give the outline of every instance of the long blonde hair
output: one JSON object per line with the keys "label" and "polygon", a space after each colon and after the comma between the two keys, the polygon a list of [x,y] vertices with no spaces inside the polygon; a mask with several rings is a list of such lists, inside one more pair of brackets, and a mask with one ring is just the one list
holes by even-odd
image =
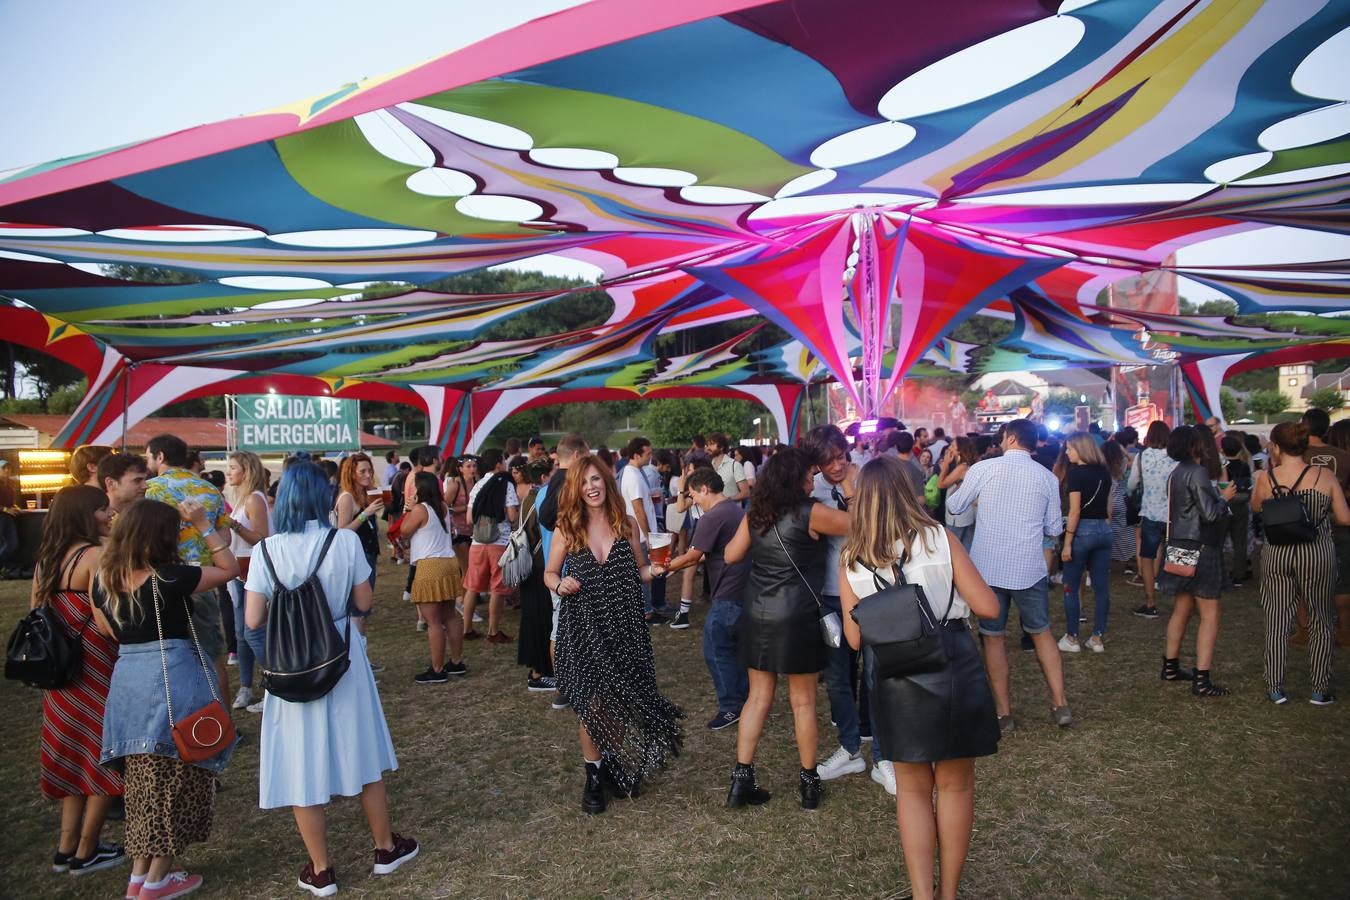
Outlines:
{"label": "long blonde hair", "polygon": [[901,556],[896,547],[901,547],[904,556],[910,555],[916,537],[920,539],[926,552],[932,552],[927,531],[938,524],[928,513],[917,497],[901,461],[897,457],[881,456],[867,463],[858,474],[856,491],[850,505],[850,520],[849,531],[841,550],[840,565],[846,568],[859,564],[874,569],[888,568]]}
{"label": "long blonde hair", "polygon": [[1073,434],[1066,440],[1066,448],[1073,448],[1079,457],[1080,464],[1089,465],[1100,465],[1106,468],[1107,464],[1104,454],[1093,436],[1089,433],[1082,432]]}
{"label": "long blonde hair", "polygon": [[135,502],[116,517],[95,578],[107,599],[107,611],[111,620],[125,622],[144,619],[145,611],[140,608],[134,578],[136,572],[151,570],[153,576],[160,567],[179,563],[178,542],[181,515],[175,507],[155,500],[142,499]]}
{"label": "long blonde hair", "polygon": [[268,474],[260,458],[256,453],[241,450],[229,454],[228,459],[236,463],[243,472],[243,481],[239,486],[227,485],[225,491],[226,498],[233,508],[239,509],[254,492],[266,493],[268,484]]}

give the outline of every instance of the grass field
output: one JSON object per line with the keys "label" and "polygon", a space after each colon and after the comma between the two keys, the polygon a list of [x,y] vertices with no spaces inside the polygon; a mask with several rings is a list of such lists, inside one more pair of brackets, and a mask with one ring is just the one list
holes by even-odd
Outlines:
{"label": "grass field", "polygon": [[[776,796],[762,809],[728,810],[723,805],[734,749],[734,729],[709,734],[702,725],[715,710],[698,627],[706,607],[696,605],[694,629],[653,633],[662,687],[688,711],[686,751],[640,800],[613,805],[605,816],[587,817],[578,808],[582,780],[572,712],[551,710],[546,694],[527,694],[512,646],[468,645],[469,677],[447,685],[416,686],[411,677],[426,667],[426,640],[413,630],[414,613],[397,599],[403,572],[383,562],[370,656],[387,664],[380,686],[401,769],[388,777],[395,828],[420,840],[422,856],[387,879],[370,876],[370,840],[355,800],[339,800],[330,807],[330,840],[343,894],[376,897],[900,897],[908,892],[896,831],[894,802],[864,774],[832,782],[820,811],[803,813],[795,798],[796,764],[783,688],[756,762],[761,783]],[[1350,890],[1350,703],[1320,709],[1307,704],[1306,657],[1292,654],[1287,684],[1292,702],[1276,709],[1262,699],[1260,610],[1254,585],[1226,597],[1215,676],[1235,690],[1226,700],[1197,701],[1184,688],[1156,679],[1164,625],[1128,615],[1140,591],[1117,582],[1108,653],[1068,656],[1065,676],[1077,723],[1063,731],[1050,724],[1046,694],[1032,655],[1013,652],[1014,703],[1021,728],[978,765],[976,831],[963,885],[969,897],[1338,897]],[[0,792],[12,811],[0,836],[0,896],[113,897],[124,885],[125,868],[74,879],[47,871],[57,835],[58,810],[37,791],[40,693],[3,681],[0,696],[6,726],[0,744]],[[250,738],[225,774],[211,842],[193,847],[184,862],[207,877],[204,896],[249,898],[301,896],[294,881],[306,858],[289,813],[256,808],[258,718],[241,712],[240,727]],[[7,636],[26,604],[26,583],[0,583],[0,627]],[[823,757],[835,748],[823,688],[820,695]]]}

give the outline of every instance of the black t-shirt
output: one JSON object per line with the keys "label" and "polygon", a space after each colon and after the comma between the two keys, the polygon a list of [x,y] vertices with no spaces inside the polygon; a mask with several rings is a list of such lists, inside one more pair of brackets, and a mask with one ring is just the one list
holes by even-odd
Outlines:
{"label": "black t-shirt", "polygon": [[[189,613],[193,593],[200,582],[201,567],[186,565],[169,565],[159,569],[159,593],[162,601],[161,612],[164,639],[178,639],[191,640]],[[153,587],[149,578],[136,590],[136,607],[142,614],[125,621],[116,620],[108,610],[106,596],[96,578],[92,591],[93,603],[106,615],[118,644],[134,644],[156,642],[159,638],[153,606]],[[124,606],[123,615],[130,615]]]}
{"label": "black t-shirt", "polygon": [[734,537],[745,514],[737,502],[722,501],[700,517],[691,544],[695,548],[703,552],[709,580],[713,590],[713,600],[741,600],[746,579],[750,570],[750,561],[748,557],[735,564],[727,565],[724,559],[724,550]]}
{"label": "black t-shirt", "polygon": [[1108,519],[1111,491],[1111,479],[1106,467],[1096,464],[1070,465],[1066,479],[1067,493],[1079,492],[1081,496],[1080,511],[1080,519]]}
{"label": "black t-shirt", "polygon": [[1238,458],[1225,459],[1224,467],[1226,480],[1233,482],[1240,492],[1250,492],[1253,486],[1251,468],[1246,462]]}

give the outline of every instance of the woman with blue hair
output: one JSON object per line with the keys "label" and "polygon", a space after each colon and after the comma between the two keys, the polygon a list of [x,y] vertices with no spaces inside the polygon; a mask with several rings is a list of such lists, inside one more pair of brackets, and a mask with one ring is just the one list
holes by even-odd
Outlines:
{"label": "woman with blue hair", "polygon": [[391,832],[383,774],[398,766],[365,648],[365,640],[355,628],[346,629],[348,616],[369,611],[373,602],[369,565],[356,532],[330,527],[331,490],[325,474],[315,464],[301,461],[287,466],[280,482],[273,513],[274,533],[259,544],[260,563],[250,567],[246,587],[246,622],[252,629],[265,625],[269,604],[282,588],[295,588],[315,573],[339,631],[347,631],[350,666],[328,694],[308,702],[288,702],[268,693],[264,701],[260,761],[260,808],[291,806],[309,859],[297,885],[317,896],[331,896],[338,888],[328,851],[325,808],[332,796],[359,796],[375,842],[373,875],[387,875],[418,854],[418,842]]}

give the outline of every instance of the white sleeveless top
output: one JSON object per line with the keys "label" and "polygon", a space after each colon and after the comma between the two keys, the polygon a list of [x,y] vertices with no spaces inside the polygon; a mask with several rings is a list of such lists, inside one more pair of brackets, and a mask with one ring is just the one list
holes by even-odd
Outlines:
{"label": "white sleeveless top", "polygon": [[454,529],[448,510],[443,522],[438,523],[435,511],[428,503],[421,503],[427,514],[427,522],[413,534],[410,545],[410,563],[415,564],[425,558],[446,558],[455,556],[453,543]]}
{"label": "white sleeveless top", "polygon": [[[903,568],[906,581],[922,586],[931,608],[936,616],[942,617],[951,596],[951,610],[945,614],[947,619],[965,619],[969,614],[969,608],[959,594],[951,594],[953,579],[949,547],[946,530],[940,526],[932,526],[921,531],[914,541],[911,550],[911,556]],[[860,600],[878,591],[871,571],[855,563],[847,572],[848,583]],[[885,582],[890,583],[894,578],[893,569],[878,572]],[[924,540],[925,536],[932,550],[925,549]],[[897,556],[901,551],[901,546],[897,545]]]}
{"label": "white sleeveless top", "polygon": [[[231,531],[230,549],[236,558],[251,557],[254,548],[235,531]],[[231,517],[245,528],[252,530],[253,527],[248,518],[246,505],[248,497],[238,507],[231,512]],[[250,497],[255,496],[260,497],[267,512],[268,526],[268,533],[272,534],[272,511],[266,495],[260,491],[255,491]]]}

